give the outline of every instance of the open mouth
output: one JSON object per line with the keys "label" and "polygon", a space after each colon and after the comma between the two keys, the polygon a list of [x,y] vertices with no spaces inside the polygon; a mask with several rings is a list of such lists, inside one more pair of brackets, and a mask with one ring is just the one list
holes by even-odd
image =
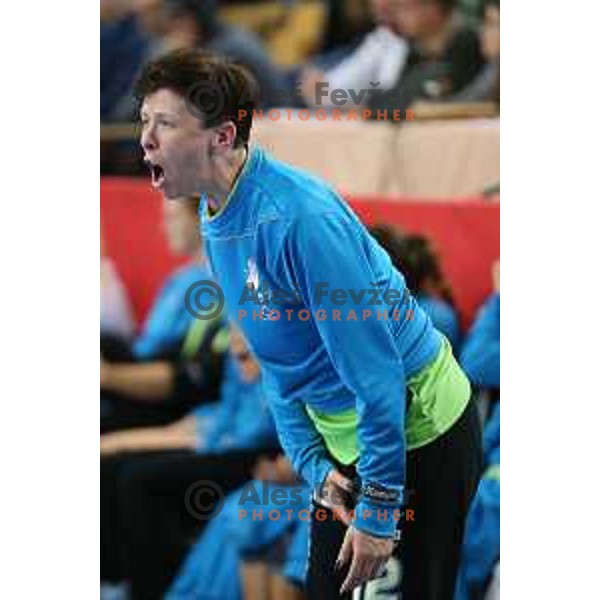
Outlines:
{"label": "open mouth", "polygon": [[145,161],[151,172],[152,184],[153,188],[159,189],[163,186],[165,178],[163,166],[147,160]]}

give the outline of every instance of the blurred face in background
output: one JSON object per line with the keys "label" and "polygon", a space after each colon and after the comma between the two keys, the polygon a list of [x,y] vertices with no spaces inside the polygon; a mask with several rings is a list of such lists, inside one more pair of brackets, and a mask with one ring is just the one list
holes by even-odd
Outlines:
{"label": "blurred face in background", "polygon": [[144,31],[150,35],[159,36],[164,33],[165,25],[165,19],[164,0],[133,0],[133,6],[136,16]]}
{"label": "blurred face in background", "polygon": [[389,8],[390,0],[371,0],[371,9],[375,23],[378,25],[390,25]]}
{"label": "blurred face in background", "polygon": [[168,245],[172,253],[177,255],[186,256],[194,254],[199,250],[201,245],[199,229],[199,220],[197,214],[198,201],[187,197],[183,197],[172,201],[163,201],[163,209],[164,227]]}
{"label": "blurred face in background", "polygon": [[482,52],[486,59],[491,61],[499,58],[500,52],[500,12],[497,6],[489,5],[485,8],[483,25],[481,35]]}
{"label": "blurred face in background", "polygon": [[260,368],[258,363],[252,354],[244,338],[238,329],[230,327],[230,351],[235,358],[239,369],[243,379],[246,383],[250,383],[257,379],[260,373]]}
{"label": "blurred face in background", "polygon": [[410,39],[417,39],[421,36],[430,34],[438,31],[445,22],[447,17],[442,8],[433,0],[389,0],[389,9],[390,21],[394,30],[402,34]]}
{"label": "blurred face in background", "polygon": [[193,48],[201,42],[200,38],[201,30],[197,19],[192,12],[167,4],[165,11],[165,37],[168,38],[168,45],[169,51],[178,49]]}
{"label": "blurred face in background", "polygon": [[373,11],[372,6],[375,0],[346,0],[344,4],[344,11],[346,20],[350,28],[354,28],[361,29],[365,24],[370,25],[373,17]]}

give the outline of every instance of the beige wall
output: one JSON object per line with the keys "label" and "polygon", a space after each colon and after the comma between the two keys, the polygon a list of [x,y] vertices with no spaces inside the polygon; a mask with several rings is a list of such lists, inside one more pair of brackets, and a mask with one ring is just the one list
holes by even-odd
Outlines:
{"label": "beige wall", "polygon": [[500,132],[499,119],[476,119],[394,124],[368,122],[290,121],[283,117],[278,121],[269,121],[264,114],[264,120],[255,123],[254,139],[278,157],[322,176],[344,192],[361,195],[377,194],[418,196],[428,199],[471,196],[479,194],[485,188],[500,182]]}

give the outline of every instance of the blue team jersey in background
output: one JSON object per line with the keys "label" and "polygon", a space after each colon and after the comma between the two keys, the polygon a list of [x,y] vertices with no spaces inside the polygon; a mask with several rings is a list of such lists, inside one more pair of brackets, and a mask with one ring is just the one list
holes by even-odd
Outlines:
{"label": "blue team jersey in background", "polygon": [[220,453],[236,450],[247,450],[255,448],[273,448],[277,446],[277,436],[274,424],[263,393],[260,376],[250,382],[244,380],[234,357],[230,354],[226,360],[219,401],[209,406],[199,406],[192,412],[198,419],[198,443],[197,452],[202,453]]}
{"label": "blue team jersey in background", "polygon": [[185,307],[186,290],[195,282],[208,279],[208,273],[205,267],[195,263],[190,263],[175,270],[168,278],[160,290],[146,320],[142,331],[133,344],[133,352],[136,358],[141,360],[153,358],[168,350],[172,350],[175,345],[182,343],[187,332],[193,321],[194,317]]}

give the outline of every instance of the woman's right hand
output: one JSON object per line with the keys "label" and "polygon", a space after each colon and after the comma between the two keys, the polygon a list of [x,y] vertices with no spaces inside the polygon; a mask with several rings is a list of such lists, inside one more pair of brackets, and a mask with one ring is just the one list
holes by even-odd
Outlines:
{"label": "woman's right hand", "polygon": [[345,476],[336,469],[332,469],[327,476],[321,489],[319,501],[320,504],[336,513],[345,524],[349,525],[351,521],[350,512],[353,501],[353,497],[357,490],[353,481]]}

